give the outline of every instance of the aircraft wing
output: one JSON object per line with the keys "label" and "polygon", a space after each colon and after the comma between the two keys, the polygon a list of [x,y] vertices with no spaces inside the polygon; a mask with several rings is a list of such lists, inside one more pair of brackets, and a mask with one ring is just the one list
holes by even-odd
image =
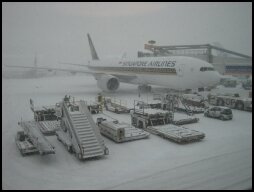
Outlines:
{"label": "aircraft wing", "polygon": [[100,74],[102,73],[87,70],[73,69],[66,69],[58,68],[42,67],[34,67],[22,66],[8,65],[4,65],[7,67],[20,68],[35,69],[41,70],[54,71],[63,71],[73,73],[81,73],[96,74]]}
{"label": "aircraft wing", "polygon": [[103,71],[98,72],[89,70],[71,69],[54,68],[46,67],[35,67],[21,66],[9,65],[5,65],[6,67],[21,68],[34,69],[51,71],[61,71],[73,73],[73,74],[78,73],[84,73],[93,75],[97,76],[95,75],[109,74],[114,76],[118,78],[122,82],[132,83],[131,82],[136,80],[137,78],[137,76],[135,75],[121,74],[113,73],[111,74],[106,72],[106,73],[101,72]]}
{"label": "aircraft wing", "polygon": [[60,64],[71,65],[85,67],[89,67],[90,65],[81,64],[73,63],[64,62],[60,62]]}

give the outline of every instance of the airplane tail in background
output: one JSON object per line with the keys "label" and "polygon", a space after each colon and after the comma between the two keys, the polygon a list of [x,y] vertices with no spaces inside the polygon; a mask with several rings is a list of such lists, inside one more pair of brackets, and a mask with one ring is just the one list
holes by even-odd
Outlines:
{"label": "airplane tail in background", "polygon": [[92,60],[99,60],[99,58],[97,54],[92,41],[89,34],[87,34],[90,48],[91,53],[92,57]]}

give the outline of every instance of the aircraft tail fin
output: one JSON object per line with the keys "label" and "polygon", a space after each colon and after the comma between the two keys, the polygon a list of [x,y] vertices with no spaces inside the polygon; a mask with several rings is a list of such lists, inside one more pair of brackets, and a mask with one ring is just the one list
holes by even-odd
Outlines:
{"label": "aircraft tail fin", "polygon": [[89,34],[87,34],[88,39],[91,53],[92,59],[93,60],[99,60],[99,58],[97,54],[92,41]]}

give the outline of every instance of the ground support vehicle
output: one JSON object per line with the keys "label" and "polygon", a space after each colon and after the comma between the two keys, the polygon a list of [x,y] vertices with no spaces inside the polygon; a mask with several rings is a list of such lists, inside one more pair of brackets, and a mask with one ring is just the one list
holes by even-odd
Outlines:
{"label": "ground support vehicle", "polygon": [[16,144],[22,155],[24,155],[35,152],[39,152],[40,155],[53,154],[55,153],[55,150],[53,145],[51,145],[44,135],[40,132],[38,123],[34,121],[22,121],[18,123],[24,130],[25,131],[19,131],[17,134],[16,139],[15,137]]}
{"label": "ground support vehicle", "polygon": [[171,93],[161,94],[154,94],[153,97],[154,100],[160,100],[161,104],[161,109],[170,111],[175,112],[175,111],[182,112],[186,113],[186,114],[191,116],[195,113],[201,113],[204,111],[198,106],[203,106],[199,103],[200,105],[191,106],[183,96],[182,94],[173,92],[172,93],[170,92]]}
{"label": "ground support vehicle", "polygon": [[175,106],[175,111],[179,112],[183,112],[191,115],[196,114],[204,113],[204,110],[206,109],[197,107],[189,106],[188,108],[190,109],[186,109],[186,107],[180,106],[176,107]]}
{"label": "ground support vehicle", "polygon": [[246,90],[251,90],[252,88],[252,81],[249,79],[246,80],[242,82],[242,87]]}
{"label": "ground support vehicle", "polygon": [[98,127],[93,120],[90,112],[84,100],[78,101],[70,101],[70,97],[65,97],[63,101],[60,104],[62,111],[61,121],[60,122],[61,130],[56,132],[57,137],[59,141],[63,143],[67,148],[69,152],[73,152],[77,158],[81,160],[91,158],[100,157],[108,154],[109,153],[108,149],[104,143],[103,139],[101,135]]}
{"label": "ground support vehicle", "polygon": [[102,110],[102,106],[99,104],[89,104],[91,105],[87,105],[88,109],[89,110],[91,114],[97,114],[101,112]]}
{"label": "ground support vehicle", "polygon": [[195,107],[202,108],[208,107],[208,103],[204,98],[203,96],[197,93],[194,93],[190,94],[183,94],[182,97],[182,102],[183,102],[188,105],[191,106]]}
{"label": "ground support vehicle", "polygon": [[56,106],[52,105],[54,106],[46,106],[38,107],[34,107],[34,103],[32,99],[30,99],[30,107],[34,114],[34,120],[37,121],[46,121],[57,120],[56,111]]}
{"label": "ground support vehicle", "polygon": [[57,130],[55,134],[56,134],[57,138],[57,140],[63,143],[64,145],[65,147],[66,145],[67,150],[71,153],[73,152],[71,139],[70,138],[68,134],[61,129],[59,130]]}
{"label": "ground support vehicle", "polygon": [[152,126],[165,124],[172,123],[173,121],[173,114],[172,112],[159,109],[136,109],[134,106],[134,109],[132,113],[131,114],[131,123],[134,127],[144,129],[148,126]]}
{"label": "ground support vehicle", "polygon": [[[58,121],[61,114],[61,110],[59,110],[59,104],[57,103],[56,105],[50,106],[34,107],[34,104],[32,99],[30,99],[30,107],[34,114],[34,119],[37,123],[39,128],[44,135],[54,135],[56,130],[60,128],[60,121]],[[60,115],[59,114],[60,112]]]}
{"label": "ground support vehicle", "polygon": [[15,138],[15,142],[17,146],[17,147],[22,155],[23,156],[30,154],[37,153],[39,153],[39,151],[31,141],[28,136],[23,132],[25,131],[18,131],[16,136]]}
{"label": "ground support vehicle", "polygon": [[[204,138],[205,134],[197,131],[188,129],[184,127],[180,127],[176,125],[172,125],[172,123],[177,123],[181,124],[186,122],[182,121],[176,121],[174,122],[173,116],[173,112],[169,111],[162,110],[156,109],[145,109],[147,108],[137,109],[135,106],[136,101],[134,101],[134,109],[132,113],[131,114],[131,121],[133,126],[144,129],[144,130],[149,132],[172,140],[179,143],[189,142],[199,140],[203,138]],[[184,120],[189,122],[194,121],[198,121],[198,118],[189,118],[192,120]]]}
{"label": "ground support vehicle", "polygon": [[228,95],[222,94],[224,95],[214,94],[209,94],[208,96],[208,100],[209,104],[219,106],[223,106],[228,107],[234,109],[250,111],[252,111],[252,98],[247,98],[239,97],[238,94],[232,95]]}
{"label": "ground support vehicle", "polygon": [[100,129],[101,134],[115,141],[116,142],[123,142],[135,140],[140,139],[148,138],[149,134],[149,133],[145,131],[134,127],[129,124],[123,122],[113,121],[108,121],[107,119],[101,118],[97,118],[97,124]]}
{"label": "ground support vehicle", "polygon": [[186,143],[191,142],[198,141],[204,138],[205,136],[205,134],[201,132],[182,127],[176,125],[168,124],[168,125],[150,126],[148,126],[146,130],[151,132],[151,133],[155,134],[164,138],[166,138],[178,143]]}
{"label": "ground support vehicle", "polygon": [[51,121],[42,121],[36,122],[40,125],[38,126],[40,130],[43,134],[48,136],[51,135],[55,135],[56,130],[59,130],[60,128],[60,121],[55,120]]}
{"label": "ground support vehicle", "polygon": [[117,102],[115,101],[117,100],[113,101],[112,100],[111,98],[105,98],[105,108],[108,112],[109,111],[116,113],[130,113],[130,109],[126,106],[121,103],[121,101]]}
{"label": "ground support vehicle", "polygon": [[177,125],[181,125],[193,123],[197,123],[199,120],[199,118],[194,118],[196,117],[192,118],[189,118],[185,119],[175,120],[174,119],[173,124]]}
{"label": "ground support vehicle", "polygon": [[223,120],[231,120],[233,117],[232,110],[230,108],[226,107],[218,106],[214,106],[216,107],[211,107],[205,110],[207,111],[204,112],[204,116],[209,117],[217,118]]}
{"label": "ground support vehicle", "polygon": [[159,102],[155,100],[152,100],[154,101],[150,101],[149,103],[146,103],[142,101],[137,102],[136,105],[138,108],[139,106],[139,109],[147,108],[156,109],[162,109],[162,105],[161,102]]}

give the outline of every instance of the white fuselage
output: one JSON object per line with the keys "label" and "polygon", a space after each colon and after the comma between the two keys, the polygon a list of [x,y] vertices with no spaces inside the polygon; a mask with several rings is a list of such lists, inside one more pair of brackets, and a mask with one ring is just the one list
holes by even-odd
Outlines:
{"label": "white fuselage", "polygon": [[191,57],[179,56],[171,56],[167,57],[147,57],[132,59],[121,59],[109,61],[92,61],[89,66],[89,69],[98,73],[110,75],[118,77],[119,81],[128,83],[144,85],[156,85],[170,88],[180,90],[211,86],[219,82],[220,76],[218,72],[214,70],[212,65],[205,61]]}

